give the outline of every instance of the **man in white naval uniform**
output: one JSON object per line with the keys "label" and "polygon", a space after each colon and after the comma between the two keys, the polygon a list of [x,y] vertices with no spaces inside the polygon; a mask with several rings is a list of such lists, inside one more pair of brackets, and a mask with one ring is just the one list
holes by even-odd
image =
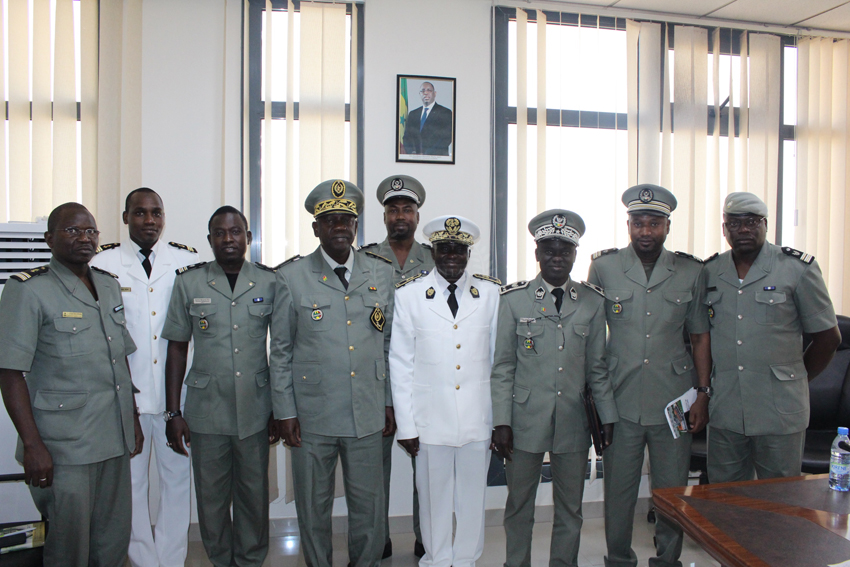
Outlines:
{"label": "man in white naval uniform", "polygon": [[[165,224],[165,214],[162,201],[157,193],[148,188],[139,188],[128,194],[122,218],[129,230],[129,240],[121,244],[107,244],[100,247],[90,264],[117,274],[125,307],[127,327],[139,350],[128,357],[134,384],[141,390],[136,395],[142,428],[146,439],[142,453],[131,460],[132,498],[132,527],[128,558],[134,567],[183,565],[187,554],[188,530],[190,519],[190,460],[167,448],[163,415],[165,408],[165,367],[167,344],[160,336],[165,321],[177,269],[197,263],[198,255],[195,249],[181,244],[161,242],[160,238]],[[149,469],[152,447],[156,458],[160,491],[159,508],[154,538],[149,507]]]}
{"label": "man in white naval uniform", "polygon": [[[420,502],[420,526],[425,553],[419,567],[472,567],[483,552],[485,499],[492,420],[490,377],[496,339],[499,296],[499,280],[466,271],[471,247],[480,235],[479,227],[461,216],[443,216],[430,221],[423,230],[433,245],[434,271],[402,281],[396,285],[395,306],[389,357],[391,384],[400,444],[416,459],[416,481]],[[452,542],[452,513],[456,515],[457,531]]]}

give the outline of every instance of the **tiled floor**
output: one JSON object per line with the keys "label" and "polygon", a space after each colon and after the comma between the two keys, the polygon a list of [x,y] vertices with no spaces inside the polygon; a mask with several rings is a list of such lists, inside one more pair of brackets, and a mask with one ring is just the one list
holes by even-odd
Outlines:
{"label": "tiled floor", "polygon": [[[602,518],[584,520],[579,560],[579,566],[602,566],[605,552],[604,524]],[[300,553],[299,538],[295,536],[271,538],[269,553],[264,565],[280,567],[304,567],[305,563]],[[505,535],[502,526],[486,528],[484,552],[476,567],[501,567],[505,559]],[[649,557],[654,555],[653,543],[654,525],[647,522],[645,514],[639,514],[635,519],[633,547],[639,559],[638,566],[645,567]],[[382,567],[417,567],[418,562],[413,553],[414,538],[412,533],[392,535],[394,553],[392,557],[382,562]],[[532,567],[548,567],[551,523],[539,523],[535,525],[532,552]],[[681,561],[685,567],[718,567],[719,565],[693,541],[686,536]],[[189,554],[186,563],[187,567],[205,567],[210,565],[201,542],[194,541],[189,543]],[[335,534],[334,539],[334,567],[346,567],[348,560],[345,534]]]}

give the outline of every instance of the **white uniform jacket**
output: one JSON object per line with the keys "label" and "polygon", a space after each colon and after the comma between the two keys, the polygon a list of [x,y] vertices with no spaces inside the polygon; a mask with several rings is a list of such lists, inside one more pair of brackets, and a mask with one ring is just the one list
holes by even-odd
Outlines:
{"label": "white uniform jacket", "polygon": [[447,282],[434,270],[429,274],[396,289],[393,328],[389,357],[392,392],[399,439],[419,438],[421,443],[459,447],[471,442],[489,440],[492,428],[492,409],[490,387],[490,374],[494,355],[499,301],[499,285],[466,272],[458,282],[456,293],[459,305],[457,316],[453,317],[445,296]]}
{"label": "white uniform jacket", "polygon": [[[177,269],[200,262],[196,251],[185,246],[164,242],[160,239],[153,248],[154,257],[150,279],[146,274],[137,253],[138,247],[129,240],[121,245],[107,245],[92,259],[91,264],[117,275],[121,288],[127,327],[137,346],[136,352],[128,357],[133,384],[141,391],[136,394],[136,401],[141,414],[157,414],[165,411],[165,366],[168,341],[160,337],[165,322]],[[186,368],[191,368],[191,350]]]}

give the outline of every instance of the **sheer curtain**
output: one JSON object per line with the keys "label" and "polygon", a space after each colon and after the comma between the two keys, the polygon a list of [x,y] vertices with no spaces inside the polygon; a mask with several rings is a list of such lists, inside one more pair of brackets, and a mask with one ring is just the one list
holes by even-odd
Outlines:
{"label": "sheer curtain", "polygon": [[[56,205],[69,201],[81,201],[96,213],[97,199],[98,15],[98,0],[57,0],[53,3],[33,0],[3,0],[0,6],[0,85],[8,94],[7,109],[8,140],[4,131],[0,137],[0,222],[15,221],[28,222],[47,215]],[[81,49],[79,63],[75,57],[75,45]],[[79,28],[75,27],[75,10],[80,23]]]}
{"label": "sheer curtain", "polygon": [[848,107],[850,103],[850,41],[827,38],[803,38],[798,45],[798,49],[797,194],[796,198],[798,215],[794,246],[816,257],[824,275],[836,312],[843,313],[844,302],[850,303],[850,264],[844,260],[850,247],[850,233],[843,224],[850,215],[850,201],[846,198],[850,185],[850,129],[848,125]]}
{"label": "sheer curtain", "polygon": [[[730,60],[721,63],[719,30],[714,32],[713,49],[709,60],[707,29],[679,25],[673,28],[674,45],[672,65],[667,44],[668,32],[662,24],[628,21],[627,26],[629,56],[629,184],[656,183],[670,189],[677,197],[678,207],[671,217],[672,225],[666,247],[705,257],[726,248],[722,237],[720,212],[723,200],[729,191],[751,191],[768,203],[771,220],[776,218],[778,169],[780,66],[780,38],[774,35],[741,33],[741,56],[749,64],[739,64]],[[739,111],[738,134],[725,137],[726,153],[722,151],[720,131],[724,113],[730,135],[735,132],[734,109]],[[713,131],[708,131],[708,101],[709,83],[712,89],[715,120]],[[673,96],[669,92],[669,73],[672,67]],[[721,104],[727,98],[726,112],[721,114]],[[728,69],[728,77],[721,77],[721,69]],[[670,100],[674,109],[670,121]]]}

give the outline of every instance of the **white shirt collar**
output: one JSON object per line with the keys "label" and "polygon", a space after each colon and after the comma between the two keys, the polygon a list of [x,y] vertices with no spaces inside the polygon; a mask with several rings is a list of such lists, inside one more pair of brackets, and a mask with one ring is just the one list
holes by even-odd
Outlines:
{"label": "white shirt collar", "polygon": [[431,111],[436,103],[435,101],[428,105],[423,105],[423,112],[427,110],[427,111],[429,115]]}
{"label": "white shirt collar", "polygon": [[[128,243],[132,248],[134,252],[140,263],[144,261],[145,257],[141,252],[141,248],[136,242],[129,238],[128,239]],[[160,240],[158,240],[151,249],[152,251],[149,257],[150,262],[153,267],[155,260]]]}
{"label": "white shirt collar", "polygon": [[326,252],[323,247],[320,246],[321,253],[326,262],[331,268],[332,270],[340,266],[343,266],[347,269],[346,274],[346,279],[350,281],[351,274],[353,270],[354,258],[355,250],[351,248],[348,258],[344,264],[340,264],[331,258]]}

